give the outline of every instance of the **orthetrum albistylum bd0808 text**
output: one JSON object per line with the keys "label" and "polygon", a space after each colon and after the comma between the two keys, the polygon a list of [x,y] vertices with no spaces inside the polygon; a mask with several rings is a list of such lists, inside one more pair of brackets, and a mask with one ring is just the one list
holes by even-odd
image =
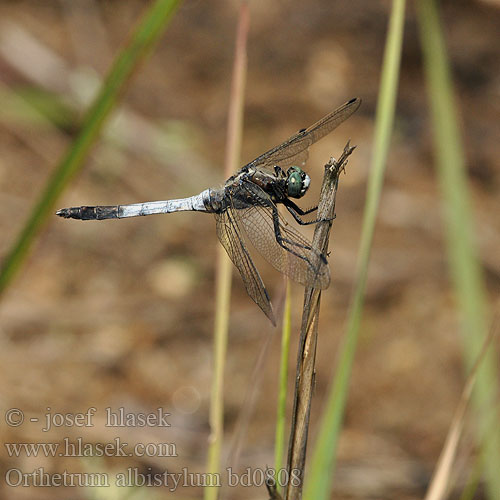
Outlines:
{"label": "orthetrum albistylum bd0808 text", "polygon": [[302,170],[308,155],[308,147],[332,131],[358,109],[361,101],[355,97],[306,129],[301,130],[284,142],[263,154],[244,166],[234,175],[227,180],[222,188],[211,188],[189,198],[124,205],[104,206],[84,206],[60,209],[56,214],[62,217],[84,220],[96,220],[131,217],[185,211],[197,211],[211,213],[215,215],[217,236],[240,273],[247,291],[250,296],[275,325],[275,319],[269,296],[248,251],[246,241],[250,242],[275,268],[301,284],[323,289],[328,287],[330,280],[329,268],[325,256],[313,249],[310,242],[298,231],[284,221],[278,212],[277,203],[283,204],[299,225],[315,223],[319,220],[306,222],[301,217],[314,211],[317,207],[304,211],[291,200],[303,197],[309,186],[311,178]]}

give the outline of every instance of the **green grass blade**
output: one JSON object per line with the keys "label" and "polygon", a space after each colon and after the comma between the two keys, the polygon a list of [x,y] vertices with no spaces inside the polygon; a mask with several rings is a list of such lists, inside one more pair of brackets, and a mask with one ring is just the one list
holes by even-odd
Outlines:
{"label": "green grass blade", "polygon": [[[459,131],[452,81],[442,29],[436,4],[433,0],[421,0],[416,4],[424,59],[424,64],[429,94],[434,133],[436,162],[444,205],[448,256],[451,276],[455,290],[462,323],[461,331],[464,359],[469,370],[475,360],[488,333],[489,318],[484,280],[474,244],[473,220],[465,166],[465,157]],[[498,367],[493,349],[489,349],[481,366],[472,400],[476,411],[479,433],[478,442],[482,444],[484,470],[488,495],[492,499],[500,499],[500,436],[496,406],[498,395]]]}
{"label": "green grass blade", "polygon": [[288,368],[291,332],[291,287],[288,278],[286,284],[286,295],[283,316],[281,350],[279,380],[278,398],[275,441],[275,458],[274,465],[276,473],[275,478],[277,482],[280,478],[279,472],[283,466],[283,459],[285,451],[285,434],[286,412],[286,400],[288,381]]}
{"label": "green grass blade", "polygon": [[[219,246],[216,273],[216,312],[214,330],[214,372],[211,391],[210,414],[210,426],[211,432],[209,444],[207,463],[207,473],[215,475],[220,473],[220,460],[223,438],[223,432],[224,400],[223,395],[230,306],[232,265],[222,246]],[[227,142],[225,161],[225,176],[229,177],[238,167],[240,160],[243,126],[244,93],[246,77],[247,59],[246,47],[249,27],[250,15],[248,6],[246,2],[241,2],[236,40],[228,123]],[[216,500],[218,496],[218,487],[204,487],[204,500]]]}
{"label": "green grass blade", "polygon": [[[207,464],[207,474],[220,474],[221,455],[224,427],[224,379],[226,360],[231,291],[232,265],[221,246],[217,248],[216,275],[215,319],[214,326],[213,353],[213,371],[211,387],[209,416],[210,434],[208,445]],[[216,500],[218,496],[218,487],[206,486],[203,492],[205,500]]]}
{"label": "green grass blade", "polygon": [[477,456],[471,466],[468,475],[468,477],[463,490],[460,496],[459,500],[474,500],[474,499],[478,493],[479,488],[482,474],[483,466],[484,468],[483,460],[481,456]]}
{"label": "green grass blade", "polygon": [[304,492],[304,499],[325,500],[329,498],[334,472],[337,446],[354,356],[356,348],[364,300],[365,285],[377,211],[384,178],[385,168],[393,125],[398,84],[404,24],[405,0],[393,0],[391,14],[382,70],[381,84],[378,102],[374,136],[374,148],[362,229],[357,276],[351,305],[347,322],[346,338],[339,357],[339,361],[334,380],[329,395],[309,469]]}
{"label": "green grass blade", "polygon": [[146,12],[124,48],[115,61],[97,97],[85,116],[80,133],[50,178],[18,238],[6,256],[0,274],[0,294],[4,291],[27,255],[38,233],[42,226],[52,214],[55,203],[57,199],[73,177],[80,169],[91,148],[96,141],[104,123],[114,108],[122,91],[139,63],[143,62],[161,36],[165,28],[178,7],[180,0],[156,0]]}

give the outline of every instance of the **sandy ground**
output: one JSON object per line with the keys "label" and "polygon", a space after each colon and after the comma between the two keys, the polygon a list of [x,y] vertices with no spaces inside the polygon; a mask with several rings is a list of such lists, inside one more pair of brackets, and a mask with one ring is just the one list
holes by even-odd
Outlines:
{"label": "sandy ground", "polygon": [[[12,457],[2,448],[1,499],[167,498],[167,488],[143,488],[139,490],[40,488],[8,487],[4,479],[8,470],[62,472],[105,471],[111,480],[130,466],[143,473],[203,472],[206,461],[214,304],[214,264],[218,245],[212,216],[186,213],[146,219],[84,223],[53,218],[41,234],[29,259],[0,302],[0,376],[2,409],[21,408],[27,421],[19,427],[0,425],[3,443],[82,441],[96,443],[174,443],[177,456],[87,457]],[[433,162],[432,139],[415,14],[410,5],[407,15],[396,121],[374,243],[365,310],[342,433],[333,498],[421,499],[440,451],[464,383],[459,317],[448,273],[440,190]],[[330,247],[332,285],[322,296],[316,392],[312,412],[311,444],[341,340],[353,282],[372,146],[374,115],[390,2],[332,1],[255,2],[251,7],[243,164],[356,95],[364,104],[352,118],[311,150],[308,169],[313,184],[302,205],[313,206],[318,195],[324,162],[339,154],[348,138],[358,146],[341,181]],[[226,120],[237,9],[236,1],[185,2],[149,62],[138,72],[124,96],[121,120],[114,120],[79,175],[63,195],[59,206],[127,203],[187,196],[222,182]],[[0,91],[7,105],[0,113],[0,251],[4,255],[20,230],[54,167],[78,131],[83,105],[144,8],[142,1],[46,1],[0,2]],[[477,243],[492,307],[499,296],[500,260],[499,75],[498,28],[500,13],[497,2],[447,2],[443,11],[466,152]],[[280,336],[246,294],[237,272],[233,284],[225,395],[227,436],[223,467],[261,469],[272,462]],[[171,414],[167,426],[105,428],[106,410],[157,414],[160,407]],[[60,112],[51,123],[34,118],[21,104],[26,98],[45,106],[51,96],[61,97],[73,112]],[[46,414],[85,414],[89,408],[97,409],[90,426],[62,425],[43,432]],[[276,305],[284,291],[282,277],[259,259],[255,259]],[[460,483],[475,460],[474,444],[468,429],[456,471]],[[264,488],[222,489],[222,498],[266,498]],[[250,416],[238,459],[233,456],[235,437],[242,415]],[[292,285],[294,332],[300,323],[302,288]],[[177,489],[177,498],[200,498],[200,488]],[[269,346],[263,367],[255,373],[256,362],[264,345]],[[296,339],[291,350],[290,369],[294,369]]]}

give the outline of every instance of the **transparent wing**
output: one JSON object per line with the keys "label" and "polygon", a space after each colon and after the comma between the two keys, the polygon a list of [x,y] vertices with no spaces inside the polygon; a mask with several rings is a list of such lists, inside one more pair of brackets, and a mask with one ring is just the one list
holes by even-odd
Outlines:
{"label": "transparent wing", "polygon": [[230,208],[219,214],[215,214],[216,222],[216,230],[218,238],[231,260],[238,270],[243,280],[247,293],[252,299],[262,310],[275,326],[276,322],[269,297],[262,280],[249,254],[242,237],[242,233],[237,220],[232,209]]}
{"label": "transparent wing", "polygon": [[[324,256],[311,247],[311,243],[279,215],[277,208],[268,195],[257,185],[248,182],[241,185],[237,197],[233,197],[233,212],[239,226],[245,233],[252,244],[271,265],[294,280],[304,285],[324,289],[328,287],[330,282],[329,268]],[[278,241],[277,231],[281,239],[282,245]]]}
{"label": "transparent wing", "polygon": [[247,167],[271,167],[278,165],[283,168],[292,165],[302,166],[308,158],[308,148],[317,141],[332,131],[356,111],[359,107],[361,103],[360,99],[354,98],[338,108],[308,128],[299,132],[291,137],[286,141],[261,155],[247,165]]}

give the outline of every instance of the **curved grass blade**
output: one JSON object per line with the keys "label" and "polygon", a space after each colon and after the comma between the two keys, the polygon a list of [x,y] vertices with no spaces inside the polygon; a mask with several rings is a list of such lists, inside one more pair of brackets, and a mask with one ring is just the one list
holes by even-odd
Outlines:
{"label": "curved grass blade", "polygon": [[358,269],[353,297],[348,317],[346,336],[339,358],[338,366],[328,398],[304,490],[304,499],[325,500],[329,498],[335,464],[337,446],[354,356],[356,348],[364,300],[364,293],[375,223],[380,197],[393,124],[398,83],[404,24],[405,0],[393,0],[392,9],[384,57],[381,84],[377,108],[372,166],[364,215],[358,262]]}
{"label": "curved grass blade", "polygon": [[[484,278],[473,241],[474,227],[465,166],[465,156],[460,134],[454,100],[452,79],[437,5],[434,0],[420,0],[416,5],[422,45],[424,66],[428,87],[434,133],[436,165],[445,207],[444,211],[449,265],[462,322],[463,357],[468,370],[472,366],[488,333],[489,316]],[[472,398],[478,425],[478,442],[482,445],[484,473],[488,498],[500,500],[500,427],[494,411],[499,395],[498,362],[494,349],[489,349],[478,372],[476,385]]]}
{"label": "curved grass blade", "polygon": [[4,260],[0,273],[0,294],[3,292],[21,266],[42,226],[51,214],[56,201],[70,181],[81,168],[91,148],[96,141],[105,121],[109,116],[116,105],[121,93],[138,65],[146,59],[168,24],[180,3],[180,0],[156,0],[146,12],[115,61],[94,102],[86,114],[79,134],[51,176],[20,234]]}

